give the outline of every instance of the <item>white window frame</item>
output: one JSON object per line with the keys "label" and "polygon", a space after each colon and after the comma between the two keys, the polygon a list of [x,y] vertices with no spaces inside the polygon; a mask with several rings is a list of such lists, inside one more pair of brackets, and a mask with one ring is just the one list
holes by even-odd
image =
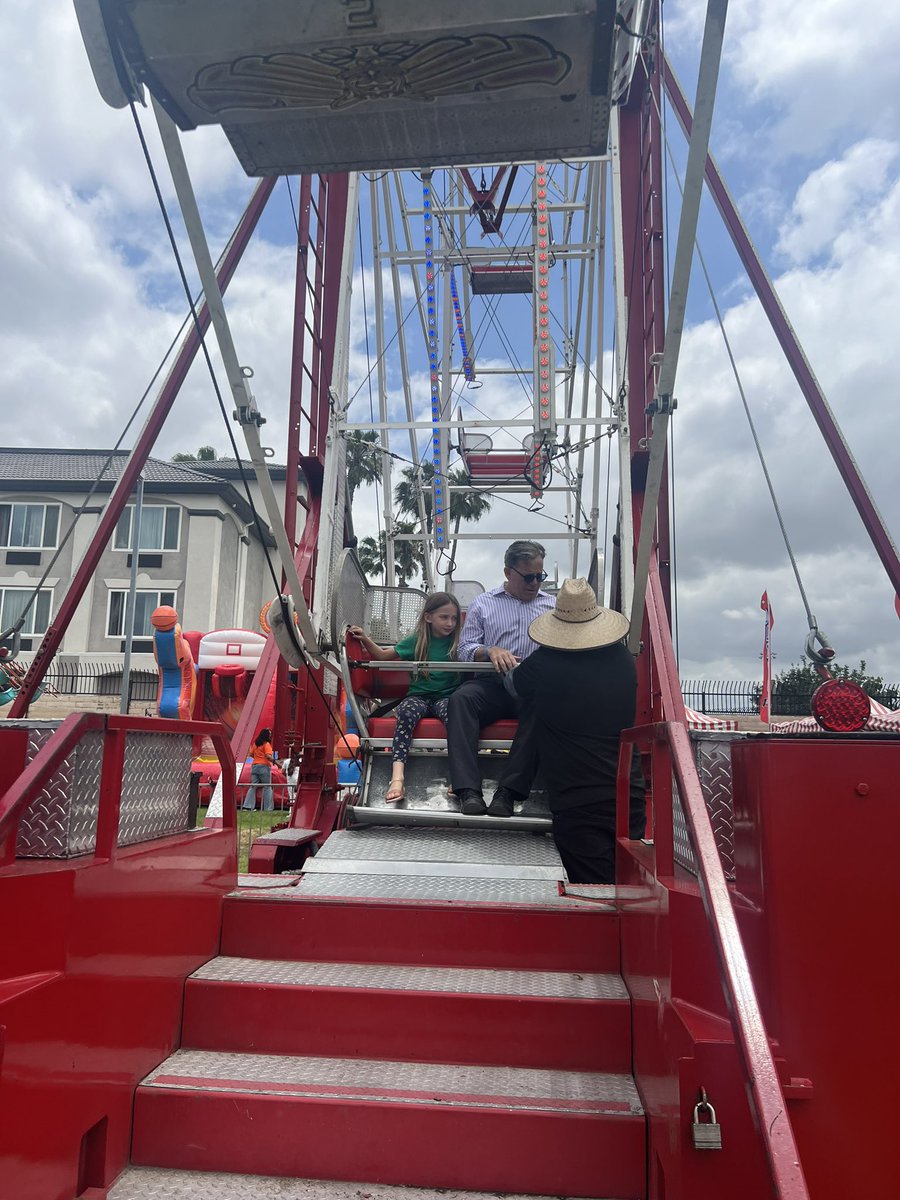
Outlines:
{"label": "white window frame", "polygon": [[[22,545],[14,544],[9,541],[0,544],[0,549],[11,550],[25,550],[38,551],[46,549],[54,549],[58,547],[61,518],[61,504],[39,501],[6,500],[0,501],[0,505],[10,507],[10,533],[12,532],[13,520],[13,511],[18,507],[41,507],[44,511],[41,526],[41,545]],[[56,510],[56,535],[51,544],[43,544],[45,535],[47,520],[47,512],[51,509]]]}
{"label": "white window frame", "polygon": [[[30,609],[25,624],[20,632],[22,637],[43,637],[46,633],[53,616],[53,587],[41,587],[39,595],[47,595],[47,620],[44,628],[35,631],[34,622],[40,600],[35,602]],[[0,629],[8,622],[3,620],[3,604],[6,592],[14,592],[31,594],[34,588],[26,586],[13,585],[2,583],[0,587]],[[33,628],[28,629],[29,622]]]}
{"label": "white window frame", "polygon": [[[109,588],[107,592],[107,600],[105,630],[105,638],[109,640],[122,641],[126,639],[125,623],[127,612],[127,600],[129,592],[129,588]],[[156,596],[156,603],[153,608],[166,604],[176,607],[177,589],[138,588],[135,594],[139,596],[147,595]],[[112,601],[113,595],[122,595],[125,599],[122,611],[122,631],[118,633],[110,633]],[[136,630],[134,634],[134,639],[147,640],[152,638],[152,630],[148,633],[141,633]],[[167,596],[169,599],[160,599]]]}
{"label": "white window frame", "polygon": [[[146,531],[143,516],[148,510],[163,510],[162,533],[165,542],[166,516],[167,511],[173,510],[178,513],[176,545],[172,547],[158,546],[154,547],[144,546],[139,547],[138,553],[176,553],[180,551],[180,547],[182,524],[182,506],[171,504],[143,504],[142,508],[142,537]],[[134,504],[130,504],[125,507],[114,530],[111,548],[115,551],[121,553],[131,553],[133,548],[133,540]],[[127,546],[116,545],[117,532],[120,524],[127,513],[128,519],[128,527]]]}

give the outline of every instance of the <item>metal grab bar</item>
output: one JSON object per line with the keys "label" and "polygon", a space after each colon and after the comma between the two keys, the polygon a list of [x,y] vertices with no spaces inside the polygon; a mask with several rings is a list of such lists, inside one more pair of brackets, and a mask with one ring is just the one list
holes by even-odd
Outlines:
{"label": "metal grab bar", "polygon": [[746,956],[685,726],[676,722],[664,722],[622,732],[617,777],[616,838],[629,838],[629,777],[633,746],[651,746],[655,854],[654,877],[674,874],[671,780],[673,769],[695,855],[702,899],[712,933],[733,1031],[748,1082],[751,1102],[765,1149],[776,1196],[781,1200],[809,1200],[809,1195],[785,1101]]}
{"label": "metal grab bar", "polygon": [[15,860],[18,820],[46,783],[47,778],[59,768],[86,734],[98,732],[104,734],[103,753],[98,808],[98,823],[94,857],[107,857],[115,851],[118,832],[125,740],[127,733],[175,734],[210,738],[220,763],[225,801],[224,828],[233,828],[235,823],[235,799],[234,762],[229,743],[220,724],[194,721],[171,723],[159,719],[87,713],[73,713],[68,715],[15,781],[0,797],[0,866],[8,865]]}

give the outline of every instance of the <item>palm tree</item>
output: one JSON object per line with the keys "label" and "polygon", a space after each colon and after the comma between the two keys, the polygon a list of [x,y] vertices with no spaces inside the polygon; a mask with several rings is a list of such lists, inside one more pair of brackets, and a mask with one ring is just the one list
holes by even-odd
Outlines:
{"label": "palm tree", "polygon": [[[418,573],[424,570],[425,559],[422,544],[412,541],[403,540],[394,542],[394,562],[396,578],[400,587],[408,586],[410,580]],[[369,579],[383,579],[385,574],[386,548],[385,534],[382,530],[377,540],[371,537],[360,538],[357,549],[360,564]],[[394,526],[395,533],[412,533],[416,531],[414,522],[396,522]]]}
{"label": "palm tree", "polygon": [[382,457],[379,449],[375,448],[379,440],[379,433],[374,430],[361,431],[356,429],[346,436],[346,474],[351,504],[356,491],[361,485],[377,483],[382,480]]}
{"label": "palm tree", "polygon": [[[401,472],[402,477],[394,489],[394,498],[399,513],[418,519],[417,475],[423,489],[427,531],[432,532],[432,486],[434,475],[434,466],[426,461],[418,467],[407,467]],[[460,491],[450,491],[449,516],[458,532],[460,522],[476,522],[490,510],[493,501],[489,495],[473,490]],[[464,486],[469,484],[469,477],[463,469],[457,469],[449,472],[447,479],[449,486]]]}

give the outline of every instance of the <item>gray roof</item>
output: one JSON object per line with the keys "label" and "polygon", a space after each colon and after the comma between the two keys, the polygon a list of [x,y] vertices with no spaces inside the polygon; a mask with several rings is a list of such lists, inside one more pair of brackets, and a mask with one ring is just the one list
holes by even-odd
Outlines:
{"label": "gray roof", "polygon": [[[98,480],[100,493],[109,492],[122,473],[129,457],[128,451],[0,447],[0,487],[7,491],[40,491],[44,487],[78,492],[87,489]],[[169,489],[190,493],[219,495],[250,527],[256,537],[252,509],[246,500],[226,478],[207,474],[186,464],[148,458],[143,471],[145,482],[149,490],[158,493]],[[261,515],[263,536],[267,544],[274,544],[274,539]]]}
{"label": "gray roof", "polygon": [[[16,483],[92,483],[99,479],[112,484],[121,474],[129,457],[128,451],[92,450],[74,450],[39,448],[20,448],[0,447],[0,480]],[[214,490],[221,480],[188,465],[149,458],[143,471],[146,482],[173,485],[207,483]]]}
{"label": "gray roof", "polygon": [[[242,466],[244,472],[248,477],[252,477],[254,473],[253,463],[248,460],[237,460],[233,458],[217,458],[216,460],[204,461],[200,464],[202,470],[212,475],[222,478],[240,478]],[[267,461],[267,468],[271,477],[281,479],[286,477],[286,466]]]}

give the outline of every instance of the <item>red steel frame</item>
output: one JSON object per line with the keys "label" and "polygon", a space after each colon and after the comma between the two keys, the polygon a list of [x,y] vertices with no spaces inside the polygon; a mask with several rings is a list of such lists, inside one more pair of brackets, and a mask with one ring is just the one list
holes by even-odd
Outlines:
{"label": "red steel frame", "polygon": [[[646,410],[655,395],[656,356],[662,353],[665,330],[665,277],[663,253],[663,201],[662,156],[658,109],[660,83],[657,72],[648,70],[642,55],[638,57],[628,102],[619,108],[623,266],[627,320],[626,365],[634,542],[637,546],[644,517],[644,488],[649,457],[646,441],[651,429]],[[645,650],[638,659],[639,686],[637,712],[638,725],[657,719],[683,719],[683,704],[679,712],[680,687],[671,695],[676,707],[659,708],[663,692],[657,674],[656,653],[645,615],[642,638]],[[657,527],[656,572],[667,623],[671,621],[669,544],[668,467],[664,466],[657,512],[648,516]]]}

